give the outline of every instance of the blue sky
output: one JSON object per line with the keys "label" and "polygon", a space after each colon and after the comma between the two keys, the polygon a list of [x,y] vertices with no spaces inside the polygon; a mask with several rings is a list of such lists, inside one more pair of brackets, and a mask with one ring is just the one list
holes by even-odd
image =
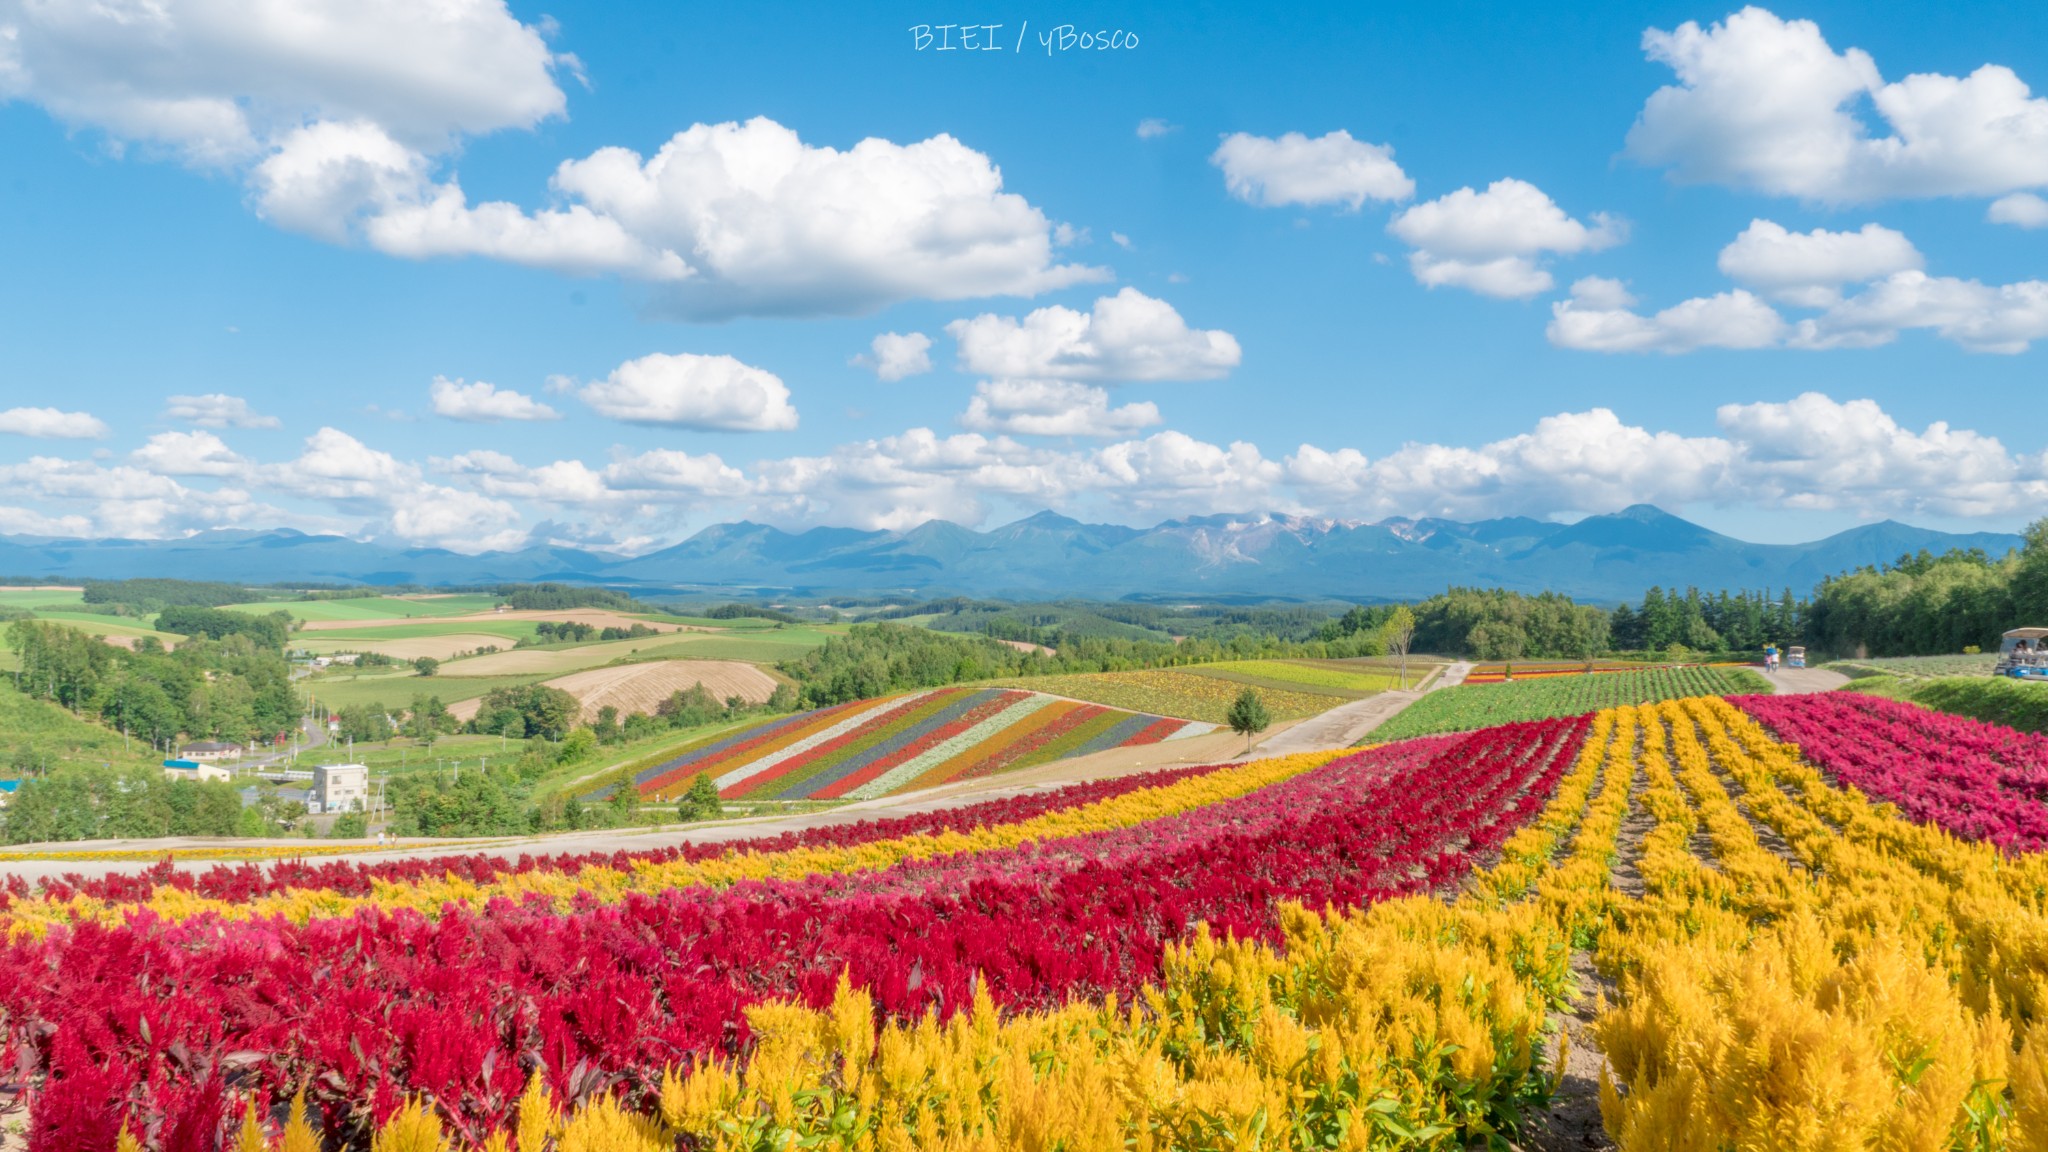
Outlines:
{"label": "blue sky", "polygon": [[[1042,507],[1129,524],[1200,513],[1574,517],[1647,500],[1749,539],[1802,540],[1878,517],[1956,528],[2016,528],[2048,506],[2040,342],[2048,337],[2048,100],[2038,95],[2048,12],[2036,7],[1374,5],[1196,6],[671,5],[182,0],[66,13],[0,0],[1,53],[0,328],[10,353],[0,405],[0,533],[145,536],[279,524],[473,550],[549,540],[638,550],[727,519],[905,528],[934,515],[986,527]],[[1000,52],[918,50],[914,25],[999,24]],[[1137,46],[1082,51],[1077,35],[1099,29]]]}

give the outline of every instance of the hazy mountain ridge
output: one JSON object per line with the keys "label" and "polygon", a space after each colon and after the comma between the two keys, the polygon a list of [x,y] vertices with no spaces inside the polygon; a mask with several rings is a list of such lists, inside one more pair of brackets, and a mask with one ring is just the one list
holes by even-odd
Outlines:
{"label": "hazy mountain ridge", "polygon": [[172,541],[0,537],[0,574],[41,578],[159,576],[222,580],[447,584],[550,579],[652,586],[704,586],[808,592],[879,591],[1113,598],[1128,595],[1413,598],[1459,584],[1560,591],[1584,599],[1634,598],[1650,585],[1807,590],[1825,576],[1920,550],[1979,547],[1995,555],[2021,546],[2019,535],[1999,533],[1948,533],[1885,521],[1804,544],[1778,545],[1741,542],[1646,505],[1563,525],[1516,517],[1474,522],[1401,518],[1377,523],[1274,515],[1210,516],[1164,522],[1149,529],[1088,524],[1048,512],[982,532],[938,520],[901,532],[820,527],[796,533],[747,522],[714,525],[669,548],[630,558],[559,546],[472,555],[280,530],[225,530]]}

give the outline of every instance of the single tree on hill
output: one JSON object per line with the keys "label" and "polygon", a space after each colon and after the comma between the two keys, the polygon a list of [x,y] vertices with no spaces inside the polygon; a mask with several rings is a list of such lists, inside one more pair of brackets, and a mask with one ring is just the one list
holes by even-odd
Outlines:
{"label": "single tree on hill", "polygon": [[1233,731],[1247,737],[1246,753],[1251,750],[1251,737],[1271,726],[1271,718],[1259,694],[1253,688],[1245,687],[1228,710],[1226,719]]}
{"label": "single tree on hill", "polygon": [[696,775],[691,786],[678,802],[678,813],[681,820],[687,822],[715,817],[723,813],[717,786],[708,774],[701,772]]}
{"label": "single tree on hill", "polygon": [[420,656],[412,662],[417,674],[423,677],[431,677],[438,673],[440,662],[437,658],[429,656]]}
{"label": "single tree on hill", "polygon": [[1412,610],[1406,605],[1398,605],[1390,614],[1382,627],[1382,635],[1388,649],[1399,657],[1400,688],[1406,689],[1406,659],[1416,631],[1416,618]]}

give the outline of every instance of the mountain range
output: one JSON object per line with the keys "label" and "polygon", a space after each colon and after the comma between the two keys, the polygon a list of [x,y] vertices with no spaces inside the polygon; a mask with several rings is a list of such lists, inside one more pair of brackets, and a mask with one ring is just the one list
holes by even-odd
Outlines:
{"label": "mountain range", "polygon": [[1334,598],[1361,601],[1418,598],[1457,585],[1563,592],[1584,600],[1633,600],[1650,586],[1807,591],[1823,577],[1919,551],[1977,547],[1998,556],[2024,543],[2013,533],[1945,533],[1889,521],[1857,527],[1811,543],[1774,545],[1742,542],[1647,505],[1639,505],[1565,525],[1520,517],[1467,522],[1436,519],[1392,519],[1374,523],[1277,515],[1210,516],[1168,521],[1147,529],[1082,522],[1047,512],[982,532],[937,519],[902,532],[820,527],[797,533],[748,522],[714,525],[673,546],[633,558],[556,546],[470,555],[437,548],[412,548],[288,530],[216,530],[174,540],[74,539],[0,535],[0,573],[11,579],[169,577],[266,583],[462,584],[556,580],[635,589],[807,595],[892,592],[994,596],[1238,600]]}

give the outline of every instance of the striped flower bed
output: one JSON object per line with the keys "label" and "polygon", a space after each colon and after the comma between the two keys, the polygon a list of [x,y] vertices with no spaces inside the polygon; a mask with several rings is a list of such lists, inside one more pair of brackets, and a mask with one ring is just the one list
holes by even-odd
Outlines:
{"label": "striped flower bed", "polygon": [[699,773],[710,774],[726,799],[867,799],[1025,768],[1070,757],[1185,738],[1216,730],[1214,725],[1129,712],[1016,689],[950,687],[840,705],[786,717],[705,743],[639,773],[634,780],[644,797],[664,801],[685,790]]}

